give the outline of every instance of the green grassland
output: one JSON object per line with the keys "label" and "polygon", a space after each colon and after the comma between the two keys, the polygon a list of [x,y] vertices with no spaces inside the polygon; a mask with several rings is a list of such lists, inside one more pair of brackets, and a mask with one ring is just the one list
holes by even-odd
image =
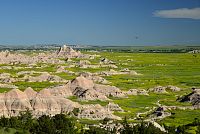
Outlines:
{"label": "green grassland", "polygon": [[176,126],[188,124],[194,121],[195,117],[196,118],[200,119],[200,110],[173,110],[172,113],[173,111],[174,115],[168,117],[162,120],[161,122],[166,124],[167,125],[171,126],[174,125]]}
{"label": "green grassland", "polygon": [[46,81],[44,82],[26,82],[22,81],[24,82],[18,82],[12,83],[17,86],[18,86],[19,89],[23,91],[24,90],[29,87],[33,88],[35,91],[40,91],[42,89],[52,86],[58,85],[60,83],[54,83]]}
{"label": "green grassland", "polygon": [[12,90],[9,88],[0,88],[0,93],[6,92]]}
{"label": "green grassland", "polygon": [[108,103],[108,101],[94,100],[87,101],[83,101],[79,100],[76,96],[72,96],[67,99],[69,99],[75,102],[77,102],[83,105],[84,104],[100,104],[102,106],[106,106]]}
{"label": "green grassland", "polygon": [[[102,56],[112,60],[112,61],[116,62],[117,66],[119,67],[118,70],[125,68],[129,68],[130,70],[134,70],[138,73],[142,74],[143,75],[132,76],[122,75],[118,75],[106,77],[107,79],[108,80],[112,82],[112,84],[122,89],[127,90],[133,88],[142,88],[146,89],[159,85],[164,86],[169,85],[173,85],[178,86],[183,88],[200,87],[200,55],[198,54],[195,55],[186,53],[172,53],[168,54],[160,53],[118,53],[105,52],[101,53]],[[128,63],[126,64],[124,66],[124,63]]]}

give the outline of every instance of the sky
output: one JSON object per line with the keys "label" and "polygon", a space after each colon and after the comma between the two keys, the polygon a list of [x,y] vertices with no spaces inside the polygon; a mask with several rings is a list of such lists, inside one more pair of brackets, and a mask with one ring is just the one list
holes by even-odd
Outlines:
{"label": "sky", "polygon": [[71,44],[94,45],[122,45],[126,46],[129,45],[133,46],[144,45],[200,45],[200,0],[0,0],[0,45],[22,45],[45,44]]}

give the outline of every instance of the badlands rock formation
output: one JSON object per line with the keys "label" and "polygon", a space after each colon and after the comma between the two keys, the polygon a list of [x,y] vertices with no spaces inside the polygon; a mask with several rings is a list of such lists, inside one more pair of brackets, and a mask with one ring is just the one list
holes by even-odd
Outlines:
{"label": "badlands rock formation", "polygon": [[101,84],[109,84],[109,83],[105,78],[101,77],[96,74],[88,72],[82,72],[84,73],[80,73],[79,75],[85,77],[86,79],[93,80],[93,82]]}
{"label": "badlands rock formation", "polygon": [[71,90],[74,92],[72,93],[78,97],[78,98],[88,100],[108,100],[107,96],[108,97],[112,96],[117,97],[124,97],[125,95],[121,90],[116,87],[107,85],[96,84],[91,80],[84,78],[86,77],[80,76],[75,79],[71,81]]}
{"label": "badlands rock formation", "polygon": [[[182,90],[178,87],[174,86],[171,85],[169,85],[164,87],[162,86],[157,86],[153,88],[150,88],[149,91],[157,93],[168,93],[166,92],[169,91],[176,92]],[[167,91],[166,91],[166,90],[167,90]]]}
{"label": "badlands rock formation", "polygon": [[114,111],[124,112],[124,110],[117,104],[115,104],[111,102],[108,102],[110,103],[106,106],[109,110]]}
{"label": "badlands rock formation", "polygon": [[46,73],[42,73],[41,75],[35,77],[31,76],[26,76],[24,77],[25,81],[34,82],[41,82],[45,81],[54,82],[68,82],[66,80],[59,77],[60,76],[52,75],[48,74],[50,73],[44,72]]}
{"label": "badlands rock formation", "polygon": [[160,118],[161,119],[166,117],[171,116],[171,113],[166,111],[168,110],[164,107],[158,107],[152,114],[151,116],[150,114],[151,118],[155,119],[159,119]]}
{"label": "badlands rock formation", "polygon": [[94,105],[86,105],[81,108],[82,110],[78,115],[79,118],[88,118],[97,120],[101,120],[105,118],[107,118],[121,120],[121,118],[112,114],[112,112],[108,109],[98,104]]}
{"label": "badlands rock formation", "polygon": [[61,47],[60,48],[57,53],[57,56],[59,57],[70,58],[74,58],[82,56],[81,55],[80,51],[76,51],[72,49],[72,48],[65,45],[64,45]]}
{"label": "badlands rock formation", "polygon": [[80,112],[79,111],[78,116],[79,118],[100,119],[104,119],[105,117],[113,119],[121,119],[118,117],[113,115],[111,110],[107,109],[107,108],[100,105],[81,105],[66,98],[68,96],[72,96],[72,93],[69,85],[67,83],[66,85],[62,85],[50,88],[44,89],[38,92],[34,91],[32,88],[28,88],[23,92],[17,89],[13,89],[6,93],[0,93],[0,116],[10,117],[11,116],[16,116],[20,114],[20,112],[24,111],[29,110],[32,112],[33,116],[38,117],[42,115],[51,115],[51,116],[62,113],[68,113],[73,112],[74,108],[78,108]]}
{"label": "badlands rock formation", "polygon": [[72,48],[65,45],[63,47],[59,47],[61,48],[55,53],[49,52],[51,53],[40,53],[36,55],[32,55],[32,56],[27,55],[15,52],[11,53],[8,51],[6,51],[0,52],[0,64],[9,64],[13,65],[18,64],[28,64],[33,65],[37,63],[45,63],[58,64],[62,64],[66,61],[60,60],[58,58],[77,58],[88,58],[88,59],[93,57],[95,56],[85,54],[81,54],[81,52],[80,51],[76,51],[72,49]]}
{"label": "badlands rock formation", "polygon": [[149,91],[157,93],[168,93],[166,91],[166,87],[158,86],[157,87],[151,88],[150,87]]}
{"label": "badlands rock formation", "polygon": [[1,100],[0,114],[6,116],[17,116],[22,111],[26,111],[27,109],[31,111],[33,115],[37,117],[42,115],[44,114],[53,115],[65,112],[69,112],[73,110],[73,108],[78,106],[80,105],[67,99],[58,97],[51,95],[50,91],[46,89],[42,90],[39,92],[38,93],[33,90],[30,88],[28,89],[27,89],[23,92],[17,89],[10,90],[9,92],[0,94]]}
{"label": "badlands rock formation", "polygon": [[111,111],[124,111],[116,104],[110,104],[105,107],[98,105],[81,105],[66,98],[74,95],[78,97],[79,99],[84,100],[109,100],[108,98],[109,96],[122,97],[126,95],[119,89],[115,87],[106,85],[96,84],[91,80],[87,79],[83,76],[79,76],[73,80],[69,81],[65,84],[60,85],[52,87],[46,88],[38,92],[34,91],[31,87],[28,88],[23,92],[18,89],[13,89],[9,91],[4,93],[0,93],[0,116],[4,116],[8,117],[13,116],[17,116],[22,111],[30,110],[32,112],[33,116],[38,117],[42,115],[55,115],[61,113],[68,113],[73,112],[74,108],[78,108],[80,111],[77,116],[80,118],[99,119],[104,119],[105,117],[115,119],[121,119],[118,117],[113,115]]}
{"label": "badlands rock formation", "polygon": [[193,91],[189,94],[185,96],[184,96],[178,100],[180,100],[180,102],[189,102],[193,104],[193,106],[198,107],[196,108],[200,108],[200,89],[193,89]]}
{"label": "badlands rock formation", "polygon": [[4,51],[6,52],[0,52],[0,64],[9,64],[13,65],[18,64],[27,64],[44,63],[51,63],[55,64],[58,63],[62,63],[64,62],[58,59],[54,58],[52,54],[49,54],[41,53],[35,56],[30,56],[22,54],[16,53],[11,53],[8,51]]}
{"label": "badlands rock formation", "polygon": [[128,95],[150,95],[147,93],[149,92],[143,89],[131,89],[125,93]]}

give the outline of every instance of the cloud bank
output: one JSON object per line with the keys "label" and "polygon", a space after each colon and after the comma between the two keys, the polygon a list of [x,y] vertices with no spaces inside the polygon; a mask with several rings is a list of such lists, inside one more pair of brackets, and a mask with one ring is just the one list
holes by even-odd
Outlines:
{"label": "cloud bank", "polygon": [[158,10],[153,13],[155,15],[153,16],[164,18],[179,18],[194,19],[200,19],[200,7],[196,8],[191,8],[193,9],[186,8],[182,8],[170,10]]}

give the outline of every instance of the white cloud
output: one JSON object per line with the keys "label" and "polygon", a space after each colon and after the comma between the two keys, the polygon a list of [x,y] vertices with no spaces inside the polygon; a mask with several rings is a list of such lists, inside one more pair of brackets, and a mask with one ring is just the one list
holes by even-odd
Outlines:
{"label": "white cloud", "polygon": [[167,18],[181,18],[196,19],[200,19],[200,7],[196,8],[191,8],[193,9],[186,8],[182,8],[170,10],[158,10],[153,13],[154,15],[154,16],[158,17]]}

